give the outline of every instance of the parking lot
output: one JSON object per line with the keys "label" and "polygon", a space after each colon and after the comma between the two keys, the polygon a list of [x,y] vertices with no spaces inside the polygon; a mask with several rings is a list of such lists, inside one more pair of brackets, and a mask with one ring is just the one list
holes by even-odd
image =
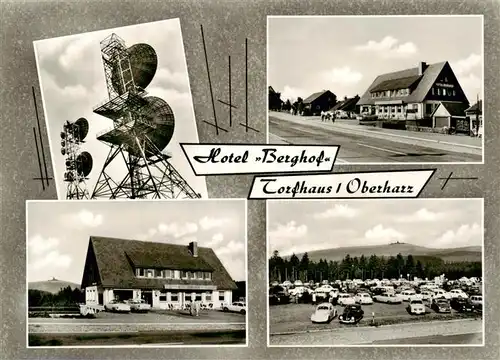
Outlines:
{"label": "parking lot", "polygon": [[[309,318],[316,308],[311,304],[292,304],[269,306],[270,334],[274,334],[326,329],[333,329],[345,327],[352,327],[353,325],[340,324],[338,320],[338,316],[329,323],[325,324],[313,324]],[[372,318],[372,311],[375,316],[375,321],[379,324],[394,324],[398,323],[437,320],[445,320],[465,318],[481,318],[481,314],[470,314],[458,313],[452,309],[450,313],[438,313],[426,306],[426,315],[411,315],[406,311],[407,301],[400,304],[375,303],[368,305],[361,305],[364,312],[364,317],[361,321],[358,326],[370,325]],[[343,306],[337,305],[336,307],[338,314],[342,314],[343,310]]]}

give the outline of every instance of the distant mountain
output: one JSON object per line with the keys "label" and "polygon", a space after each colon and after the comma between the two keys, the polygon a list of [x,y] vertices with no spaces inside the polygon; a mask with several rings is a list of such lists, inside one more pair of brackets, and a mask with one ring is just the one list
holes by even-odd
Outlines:
{"label": "distant mountain", "polygon": [[[471,246],[459,248],[451,248],[443,249],[429,248],[412,244],[399,242],[385,245],[378,245],[334,248],[319,250],[308,252],[309,260],[317,262],[321,259],[329,261],[341,261],[348,254],[352,257],[359,257],[363,255],[368,258],[372,255],[389,257],[390,256],[395,256],[400,253],[401,255],[406,256],[410,254],[414,256],[434,256],[449,262],[470,261],[482,261],[482,248],[479,246]],[[300,260],[303,254],[296,254]],[[291,256],[285,256],[288,260]]]}
{"label": "distant mountain", "polygon": [[62,288],[69,286],[73,289],[80,289],[80,285],[75,283],[66,281],[60,280],[54,278],[46,281],[42,281],[30,282],[28,284],[28,289],[33,290],[38,290],[48,292],[53,294],[57,294]]}

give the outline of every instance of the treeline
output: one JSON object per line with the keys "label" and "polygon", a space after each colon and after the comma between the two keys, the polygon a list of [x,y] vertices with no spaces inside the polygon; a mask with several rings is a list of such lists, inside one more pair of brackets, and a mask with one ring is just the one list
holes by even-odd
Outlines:
{"label": "treeline", "polygon": [[29,307],[62,306],[73,306],[81,302],[85,302],[84,295],[83,291],[77,288],[73,289],[69,286],[61,289],[57,294],[53,294],[49,292],[39,290],[31,289],[28,290],[28,301]]}
{"label": "treeline", "polygon": [[450,280],[454,280],[464,277],[482,277],[482,262],[471,262],[467,261],[457,262],[445,262],[441,258],[430,256],[415,256],[409,255],[405,257],[400,254],[388,257],[374,255],[368,256],[352,257],[348,254],[340,261],[329,261],[322,259],[316,262],[309,260],[308,254],[304,253],[300,260],[294,253],[289,259],[280,257],[279,252],[274,250],[273,256],[269,259],[269,271],[270,281],[277,281],[282,282],[286,280],[295,281],[295,280],[320,282],[324,280],[369,279],[398,278],[402,277],[411,280],[415,277],[432,279],[443,274]]}

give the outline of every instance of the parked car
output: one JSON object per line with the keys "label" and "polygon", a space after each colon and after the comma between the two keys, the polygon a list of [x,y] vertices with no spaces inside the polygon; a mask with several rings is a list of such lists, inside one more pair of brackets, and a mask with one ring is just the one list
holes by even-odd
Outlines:
{"label": "parked car", "polygon": [[473,312],[478,309],[478,306],[473,304],[469,298],[466,298],[459,297],[451,299],[450,304],[451,308],[458,312]]}
{"label": "parked car", "polygon": [[301,280],[297,280],[292,284],[297,287],[298,286],[302,286],[304,285],[302,281]]}
{"label": "parked car", "polygon": [[469,296],[461,289],[453,289],[449,291],[449,293],[452,299],[459,298],[468,298]]}
{"label": "parked car", "polygon": [[348,305],[352,305],[356,303],[354,298],[349,294],[345,293],[340,293],[337,298],[337,301],[339,305],[344,306]]}
{"label": "parked car", "polygon": [[482,308],[483,303],[483,299],[482,295],[472,295],[474,296],[470,296],[470,301],[471,299],[472,304],[476,305],[480,305]]}
{"label": "parked car", "polygon": [[432,289],[430,290],[434,292],[434,294],[433,298],[435,299],[440,298],[451,299],[451,294],[442,289],[438,288],[436,289]]}
{"label": "parked car", "polygon": [[339,316],[339,322],[349,324],[355,324],[357,323],[363,318],[364,312],[359,304],[356,304],[352,305],[347,305],[344,309],[343,313]]}
{"label": "parked car", "polygon": [[451,308],[450,303],[447,299],[443,298],[434,298],[430,308],[439,313],[449,313],[451,312]]}
{"label": "parked car", "polygon": [[313,291],[303,286],[298,286],[288,292],[290,293],[289,294],[294,296],[301,295],[304,293],[310,293]]}
{"label": "parked car", "polygon": [[420,293],[420,295],[422,300],[425,301],[431,302],[434,296],[434,293],[428,290],[425,290]]}
{"label": "parked car", "polygon": [[331,304],[329,303],[321,303],[316,307],[315,311],[311,316],[311,321],[314,323],[327,323],[329,322],[337,316],[337,311],[335,307]]}
{"label": "parked car", "polygon": [[402,301],[409,301],[412,299],[422,299],[422,295],[421,294],[417,294],[415,290],[411,289],[412,290],[405,290],[401,292],[398,296],[400,297]]}
{"label": "parked car", "polygon": [[231,304],[223,305],[223,311],[228,312],[236,312],[244,315],[245,313],[246,315],[246,304],[243,302],[234,302]]}
{"label": "parked car", "polygon": [[126,303],[130,306],[130,310],[133,312],[147,312],[151,309],[151,305],[147,303],[146,302],[145,300],[141,299],[131,299],[126,301]]}
{"label": "parked car", "polygon": [[396,294],[388,292],[378,295],[374,296],[373,300],[380,302],[394,304],[398,304],[402,303],[402,302],[401,298],[396,295]]}
{"label": "parked car", "polygon": [[425,306],[422,299],[411,299],[407,307],[407,311],[411,314],[419,315],[420,314],[425,314],[426,310],[425,311]]}
{"label": "parked car", "polygon": [[131,311],[131,307],[123,301],[117,300],[112,300],[107,304],[106,303],[105,308],[107,311],[118,312],[127,312],[127,313]]}
{"label": "parked car", "polygon": [[365,293],[358,293],[354,298],[356,303],[361,304],[373,304],[373,300],[370,295],[371,294]]}

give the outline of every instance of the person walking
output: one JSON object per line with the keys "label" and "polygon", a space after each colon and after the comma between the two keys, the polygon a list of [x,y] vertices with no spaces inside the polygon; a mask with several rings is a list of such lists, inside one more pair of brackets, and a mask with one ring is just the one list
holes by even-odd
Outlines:
{"label": "person walking", "polygon": [[316,305],[316,295],[314,292],[312,295],[312,304],[315,305]]}

